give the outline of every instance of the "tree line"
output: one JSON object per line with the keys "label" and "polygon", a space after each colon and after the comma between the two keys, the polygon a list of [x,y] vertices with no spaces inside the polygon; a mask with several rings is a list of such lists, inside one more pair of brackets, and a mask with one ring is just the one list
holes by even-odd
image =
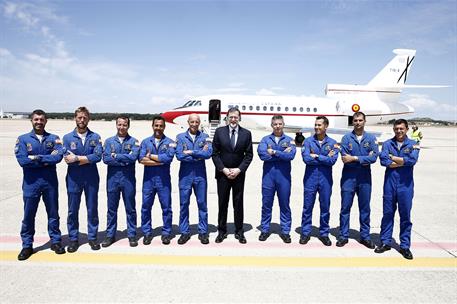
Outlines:
{"label": "tree line", "polygon": [[[133,113],[91,113],[90,116],[91,120],[101,120],[110,121],[115,120],[117,116],[121,114],[128,116],[132,120],[152,120],[153,117],[159,115],[159,113],[152,114],[148,113],[147,114]],[[47,115],[48,119],[63,119],[74,120],[74,112],[48,112]]]}

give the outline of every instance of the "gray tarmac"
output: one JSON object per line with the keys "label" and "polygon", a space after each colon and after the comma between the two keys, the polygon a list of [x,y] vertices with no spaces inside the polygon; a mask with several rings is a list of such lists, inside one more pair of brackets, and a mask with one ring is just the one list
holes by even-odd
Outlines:
{"label": "gray tarmac", "polygon": [[[421,128],[424,135],[419,160],[415,168],[415,195],[412,212],[412,251],[415,259],[411,261],[405,260],[395,248],[383,254],[377,254],[358,243],[358,210],[356,200],[352,209],[350,243],[339,249],[335,245],[339,225],[341,160],[333,168],[334,183],[330,219],[332,246],[326,247],[317,239],[317,227],[310,242],[306,245],[298,245],[303,199],[303,187],[302,182],[305,166],[298,151],[292,165],[292,244],[284,244],[279,237],[279,209],[276,200],[273,209],[272,234],[266,242],[258,241],[261,207],[261,185],[262,163],[256,154],[247,174],[245,190],[245,230],[248,243],[244,245],[238,243],[233,236],[233,212],[229,206],[229,237],[221,244],[215,244],[217,220],[217,194],[212,161],[207,161],[210,245],[201,245],[197,238],[197,210],[195,198],[191,199],[190,218],[193,237],[184,247],[177,244],[179,212],[178,174],[179,162],[175,159],[172,164],[173,229],[176,236],[168,247],[160,243],[160,231],[162,223],[160,205],[157,200],[153,207],[154,238],[151,245],[145,247],[140,238],[138,248],[129,248],[126,236],[125,210],[121,201],[118,217],[118,242],[97,252],[91,251],[86,241],[87,225],[84,198],[81,205],[80,216],[81,248],[74,254],[56,255],[50,251],[45,208],[41,202],[36,219],[35,253],[28,261],[18,262],[16,257],[21,247],[19,234],[23,212],[21,185],[22,171],[14,157],[14,146],[17,136],[30,131],[31,125],[28,120],[0,120],[1,207],[0,212],[0,298],[2,303],[45,302],[246,302],[291,303],[314,302],[336,303],[373,302],[457,303],[457,128],[427,127]],[[382,186],[384,170],[378,162],[372,166],[373,183],[371,225],[372,239],[378,243],[382,210]],[[99,241],[103,241],[106,224],[106,166],[100,162],[98,166],[101,179],[99,197]],[[66,225],[67,205],[65,182],[66,163],[58,164],[61,227],[64,243],[68,242]],[[49,120],[46,130],[62,137],[74,127],[74,121]],[[115,122],[91,121],[89,127],[105,139],[115,134]],[[132,121],[130,134],[140,140],[151,135],[151,123],[147,121]],[[137,163],[137,211],[140,224],[142,167]],[[185,129],[168,123],[165,133],[172,138]],[[313,226],[318,227],[320,207],[316,203],[313,215]],[[259,141],[267,132],[253,131],[254,140]],[[389,132],[391,127],[375,126],[368,129]],[[397,213],[393,238],[398,239],[398,217]]]}

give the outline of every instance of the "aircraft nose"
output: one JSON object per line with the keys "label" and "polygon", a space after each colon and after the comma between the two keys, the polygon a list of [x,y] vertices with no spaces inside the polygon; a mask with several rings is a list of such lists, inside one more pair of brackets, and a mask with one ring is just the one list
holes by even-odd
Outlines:
{"label": "aircraft nose", "polygon": [[166,122],[170,123],[174,123],[174,119],[178,116],[179,116],[179,113],[174,112],[171,111],[165,112],[160,115],[165,119]]}

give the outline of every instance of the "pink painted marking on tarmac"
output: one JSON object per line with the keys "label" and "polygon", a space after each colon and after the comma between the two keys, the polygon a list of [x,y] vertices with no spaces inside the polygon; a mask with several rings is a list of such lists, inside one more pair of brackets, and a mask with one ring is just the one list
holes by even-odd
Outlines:
{"label": "pink painted marking on tarmac", "polygon": [[[279,240],[271,239],[264,242],[261,242],[256,239],[254,240],[248,240],[248,244],[240,244],[237,240],[229,238],[218,244],[214,242],[214,239],[210,239],[210,244],[206,245],[201,244],[197,238],[197,236],[193,236],[191,240],[184,245],[178,245],[177,242],[178,237],[175,237],[170,245],[162,245],[160,238],[160,236],[156,236],[148,247],[157,246],[191,248],[228,248],[263,249],[273,249],[271,248],[284,249],[290,248],[299,249],[313,249],[326,247],[316,238],[312,238],[308,244],[302,245],[298,243],[298,239],[289,244],[286,244]],[[457,242],[413,242],[411,248],[414,249],[429,249],[453,251],[457,251]],[[21,244],[22,242],[20,236],[8,235],[0,235],[0,244]],[[50,241],[48,236],[34,236],[35,247],[45,244]],[[359,248],[366,249],[366,247],[353,240],[349,240],[351,241],[342,248],[337,248],[337,250],[344,250],[344,248]],[[124,238],[115,242],[112,246],[129,247],[128,239]],[[138,241],[139,246],[143,246],[141,237]],[[332,247],[335,247],[335,240],[332,240]]]}

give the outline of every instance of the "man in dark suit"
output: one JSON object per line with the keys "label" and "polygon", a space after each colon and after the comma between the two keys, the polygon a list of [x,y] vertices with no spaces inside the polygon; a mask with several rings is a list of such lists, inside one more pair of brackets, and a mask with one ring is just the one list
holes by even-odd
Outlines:
{"label": "man in dark suit", "polygon": [[240,243],[245,244],[246,240],[243,229],[243,197],[244,191],[245,173],[251,162],[253,157],[252,138],[251,132],[239,125],[241,114],[238,108],[230,108],[227,114],[228,126],[218,128],[215,133],[213,140],[213,154],[212,158],[216,168],[216,174],[218,194],[219,213],[218,214],[218,235],[215,242],[220,244],[227,236],[227,214],[230,191],[233,190],[234,222],[235,220],[235,237]]}

